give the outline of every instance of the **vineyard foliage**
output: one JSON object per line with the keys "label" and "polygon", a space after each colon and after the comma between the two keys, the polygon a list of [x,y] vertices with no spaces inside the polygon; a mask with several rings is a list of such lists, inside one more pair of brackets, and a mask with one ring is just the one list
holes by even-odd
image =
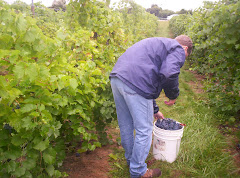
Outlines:
{"label": "vineyard foliage", "polygon": [[0,0],[0,104],[0,177],[36,177],[60,177],[66,175],[59,171],[65,156],[66,151],[76,151],[76,146],[80,145],[78,152],[91,151],[107,142],[107,135],[104,128],[112,119],[116,118],[114,104],[109,83],[109,74],[117,58],[133,43],[147,37],[154,36],[157,30],[157,17],[148,13],[141,7],[132,2],[123,1],[116,9],[109,8],[104,2],[92,0],[69,1],[66,12],[56,12],[40,4],[35,4],[35,16],[31,15],[29,7],[15,4],[16,9]]}
{"label": "vineyard foliage", "polygon": [[191,17],[191,15],[174,17],[170,22],[171,29],[176,36],[183,33],[187,34],[192,38],[195,45],[194,51],[189,60],[192,68],[207,76],[207,91],[211,100],[211,104],[217,107],[217,111],[226,114],[239,117],[240,107],[240,33],[240,1],[234,0],[230,1],[223,1],[216,3],[205,2],[205,6],[195,11]]}

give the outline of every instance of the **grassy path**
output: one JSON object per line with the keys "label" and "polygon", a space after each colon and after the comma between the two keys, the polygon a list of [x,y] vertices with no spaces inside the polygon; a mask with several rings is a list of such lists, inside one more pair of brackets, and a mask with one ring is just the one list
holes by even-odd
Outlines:
{"label": "grassy path", "polygon": [[[234,160],[228,151],[229,146],[225,137],[219,131],[216,117],[208,106],[204,104],[206,100],[204,92],[198,92],[199,88],[196,87],[201,85],[200,83],[192,73],[186,70],[187,69],[186,65],[181,71],[179,80],[180,86],[180,95],[175,106],[166,106],[163,102],[167,99],[162,92],[161,96],[157,100],[160,110],[166,118],[171,118],[180,122],[186,124],[181,142],[180,151],[176,161],[172,163],[169,163],[161,161],[155,161],[151,150],[147,160],[150,168],[160,168],[163,173],[162,177],[239,177],[239,169],[234,166]],[[112,160],[113,169],[111,172],[111,177],[121,178],[125,177],[129,177],[129,173],[124,156],[124,150],[117,148],[114,153],[118,160]],[[167,29],[168,25],[168,21],[160,21],[159,36],[165,36],[169,37]],[[194,83],[194,87],[190,85]]]}

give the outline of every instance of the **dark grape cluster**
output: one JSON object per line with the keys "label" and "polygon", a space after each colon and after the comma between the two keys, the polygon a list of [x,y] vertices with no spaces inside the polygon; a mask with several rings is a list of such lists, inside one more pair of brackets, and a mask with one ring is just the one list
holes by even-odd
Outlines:
{"label": "dark grape cluster", "polygon": [[16,109],[20,109],[20,105],[18,104],[17,103]]}
{"label": "dark grape cluster", "polygon": [[172,119],[168,118],[164,118],[166,119],[158,119],[155,125],[159,128],[166,130],[177,130],[182,129],[182,125],[179,124],[181,123],[178,123]]}
{"label": "dark grape cluster", "polygon": [[13,132],[13,128],[8,124],[5,124],[4,127],[4,129],[8,130],[10,134]]}
{"label": "dark grape cluster", "polygon": [[80,157],[80,153],[76,153],[75,155],[76,157]]}

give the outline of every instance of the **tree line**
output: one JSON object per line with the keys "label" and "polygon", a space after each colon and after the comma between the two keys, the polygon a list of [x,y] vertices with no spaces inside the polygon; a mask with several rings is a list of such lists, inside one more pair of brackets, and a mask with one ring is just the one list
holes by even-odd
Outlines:
{"label": "tree line", "polygon": [[146,9],[146,11],[152,14],[153,14],[159,18],[166,18],[171,15],[174,14],[192,14],[192,10],[188,10],[182,9],[179,11],[174,12],[174,11],[166,9],[163,9],[156,4],[153,4],[151,7],[151,8]]}

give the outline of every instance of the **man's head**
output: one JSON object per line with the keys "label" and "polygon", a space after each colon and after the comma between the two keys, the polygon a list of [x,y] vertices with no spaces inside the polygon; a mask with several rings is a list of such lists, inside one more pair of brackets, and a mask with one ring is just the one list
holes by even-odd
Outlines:
{"label": "man's head", "polygon": [[183,48],[187,57],[188,56],[191,54],[193,46],[193,42],[192,42],[191,38],[185,35],[179,35],[181,36],[177,36],[175,39],[180,43]]}

